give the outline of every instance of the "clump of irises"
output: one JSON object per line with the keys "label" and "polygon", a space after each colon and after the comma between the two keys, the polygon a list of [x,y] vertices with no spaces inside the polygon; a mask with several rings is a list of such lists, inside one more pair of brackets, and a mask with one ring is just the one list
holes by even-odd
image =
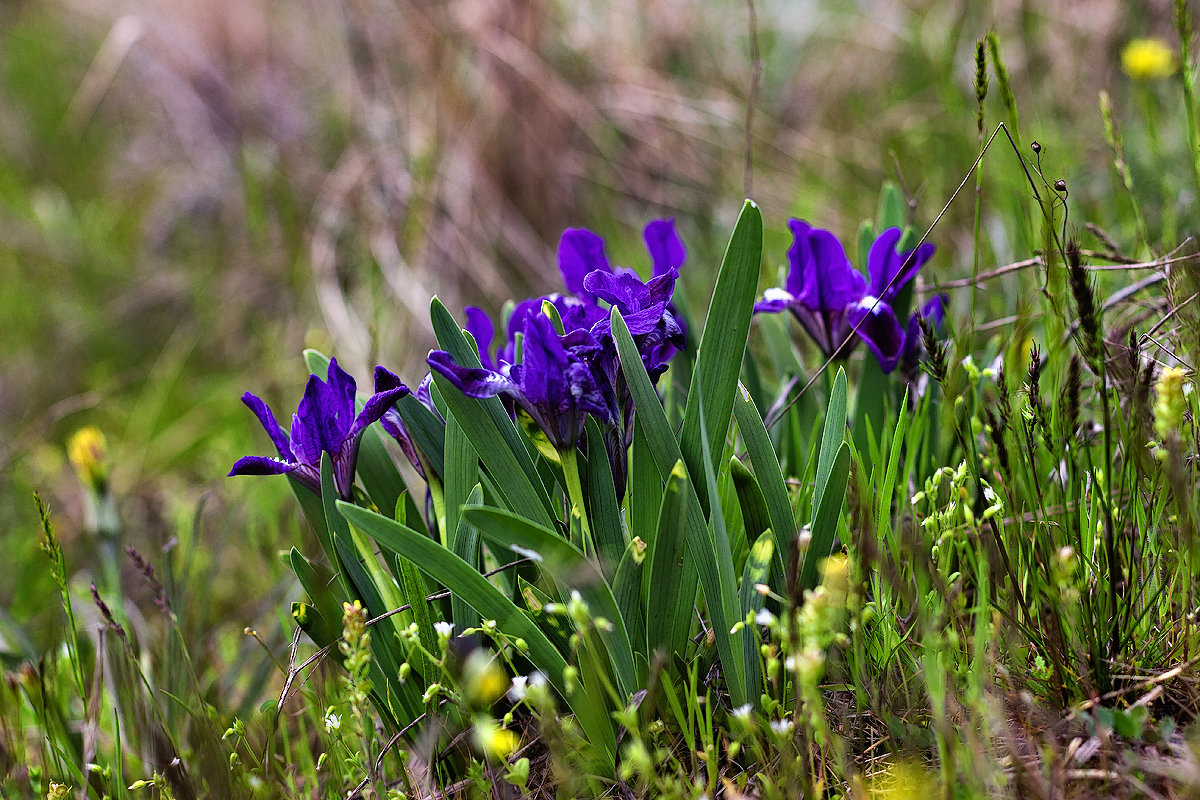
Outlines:
{"label": "clump of irises", "polygon": [[[511,415],[531,431],[543,434],[552,452],[569,453],[579,444],[589,414],[602,426],[618,493],[625,491],[625,457],[633,429],[633,404],[619,366],[610,328],[610,309],[617,308],[629,330],[649,376],[656,383],[686,340],[686,329],[672,302],[675,285],[687,253],[671,219],[660,219],[647,224],[642,235],[651,260],[651,277],[645,281],[635,270],[610,264],[602,237],[585,228],[566,229],[558,245],[558,264],[565,291],[526,299],[514,305],[503,328],[505,339],[493,348],[497,328],[483,309],[466,307],[466,329],[477,343],[480,366],[463,365],[443,349],[430,352],[427,365],[465,395],[474,398],[500,397]],[[829,359],[847,359],[859,341],[865,343],[885,373],[915,362],[920,350],[920,318],[939,326],[944,318],[944,295],[935,295],[902,325],[896,309],[900,293],[935,253],[931,242],[901,250],[903,231],[895,226],[880,232],[868,250],[865,276],[853,267],[836,235],[794,217],[787,223],[793,235],[785,286],[767,289],[754,307],[756,313],[790,312]],[[426,466],[393,405],[410,390],[384,366],[375,367],[375,392],[355,415],[355,381],[333,361],[324,380],[312,375],[291,424],[290,438],[261,399],[247,391],[242,401],[256,414],[277,448],[278,458],[251,456],[240,459],[229,474],[290,474],[302,485],[319,494],[321,453],[331,457],[336,487],[343,499],[351,496],[359,438],[367,426],[379,419],[422,476]],[[416,395],[433,414],[427,374]]]}
{"label": "clump of irises", "polygon": [[[509,411],[529,429],[543,434],[554,452],[567,455],[577,446],[589,415],[602,425],[612,457],[627,447],[632,430],[633,403],[624,385],[610,329],[610,309],[617,308],[633,338],[649,376],[657,382],[676,352],[685,346],[686,331],[672,304],[675,283],[687,253],[671,219],[650,221],[642,234],[653,265],[650,279],[645,281],[631,268],[611,266],[602,237],[584,228],[565,230],[558,247],[558,264],[566,291],[527,299],[515,305],[508,316],[505,341],[492,351],[495,326],[482,309],[466,307],[466,329],[477,342],[480,366],[462,365],[447,351],[434,350],[427,359],[428,366],[465,395],[474,398],[501,397]],[[251,456],[240,459],[229,474],[291,474],[301,485],[320,493],[320,455],[330,454],[337,488],[343,499],[351,496],[358,442],[366,426],[381,418],[384,427],[400,444],[411,463],[424,475],[424,462],[393,405],[410,390],[384,367],[376,367],[375,390],[360,413],[354,415],[355,381],[332,360],[326,381],[312,375],[293,419],[289,438],[261,398],[247,392],[242,400],[255,413],[276,446],[279,458]],[[624,493],[624,458],[610,457],[618,491]],[[416,395],[431,412],[428,375]]]}

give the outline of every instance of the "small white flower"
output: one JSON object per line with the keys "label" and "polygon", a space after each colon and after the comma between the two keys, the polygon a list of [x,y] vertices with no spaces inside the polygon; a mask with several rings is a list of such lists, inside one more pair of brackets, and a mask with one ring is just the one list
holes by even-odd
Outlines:
{"label": "small white flower", "polygon": [[527,693],[527,688],[528,678],[525,676],[517,676],[512,679],[511,687],[508,692],[508,696],[514,703],[519,702],[524,699]]}
{"label": "small white flower", "polygon": [[765,608],[758,611],[755,617],[755,623],[760,626],[769,626],[775,622],[777,618],[772,612]]}
{"label": "small white flower", "polygon": [[324,722],[325,728],[328,733],[333,733],[340,730],[342,719],[331,707],[326,713],[324,717]]}
{"label": "small white flower", "polygon": [[790,733],[795,725],[792,719],[778,719],[776,720],[772,720],[770,724],[772,730],[776,733],[782,736]]}
{"label": "small white flower", "polygon": [[451,636],[454,628],[454,623],[446,621],[437,621],[433,626],[439,637],[447,639]]}
{"label": "small white flower", "polygon": [[747,703],[734,709],[732,712],[735,717],[741,720],[748,720],[753,710],[753,706],[752,703]]}

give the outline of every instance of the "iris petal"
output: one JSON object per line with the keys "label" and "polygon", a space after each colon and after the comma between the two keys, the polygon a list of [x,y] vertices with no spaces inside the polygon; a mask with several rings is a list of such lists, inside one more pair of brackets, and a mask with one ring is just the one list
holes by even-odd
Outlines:
{"label": "iris petal", "polygon": [[889,373],[894,370],[899,360],[905,341],[905,333],[890,305],[867,294],[862,300],[847,309],[847,321],[852,329],[856,328],[859,335],[876,356],[884,373]]}
{"label": "iris petal", "polygon": [[654,276],[662,275],[673,269],[678,270],[686,260],[686,252],[682,242],[676,231],[673,219],[653,220],[644,227],[643,238],[652,261]]}
{"label": "iris petal", "polygon": [[237,460],[228,474],[228,477],[239,475],[272,475],[289,473],[297,469],[297,464],[273,458],[258,456],[246,456]]}
{"label": "iris petal", "polygon": [[292,451],[288,436],[280,427],[272,412],[263,400],[250,392],[246,392],[242,397],[242,401],[255,414],[273,442],[281,458],[288,459],[293,458]]}
{"label": "iris petal", "polygon": [[586,228],[567,228],[560,239],[558,251],[559,266],[567,289],[578,296],[588,297],[583,285],[585,276],[589,273],[598,270],[610,274],[612,270],[605,253],[604,240],[599,236]]}
{"label": "iris petal", "polygon": [[504,392],[514,392],[517,388],[513,381],[497,371],[480,368],[472,368],[459,366],[450,354],[444,351],[433,351],[426,360],[430,367],[444,377],[466,396],[477,398],[491,397]]}

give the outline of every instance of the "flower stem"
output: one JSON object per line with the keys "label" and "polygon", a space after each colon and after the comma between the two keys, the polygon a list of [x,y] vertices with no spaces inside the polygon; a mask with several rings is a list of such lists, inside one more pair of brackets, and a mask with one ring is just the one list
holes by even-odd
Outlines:
{"label": "flower stem", "polygon": [[579,540],[574,542],[587,555],[593,555],[594,549],[584,501],[584,496],[578,468],[576,447],[559,449],[559,454],[571,508],[569,524],[574,540],[575,518],[579,520]]}

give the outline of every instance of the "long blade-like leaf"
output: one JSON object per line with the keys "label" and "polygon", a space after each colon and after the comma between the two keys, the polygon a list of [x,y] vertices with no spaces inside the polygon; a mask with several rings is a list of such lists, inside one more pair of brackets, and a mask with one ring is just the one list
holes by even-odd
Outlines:
{"label": "long blade-like leaf", "polygon": [[[768,529],[760,535],[752,546],[743,571],[739,598],[743,620],[756,614],[762,609],[765,597],[757,590],[757,585],[766,583],[775,549],[773,536]],[[757,702],[761,694],[761,674],[758,642],[756,636],[748,629],[743,640],[743,650],[748,696]]]}
{"label": "long blade-like leaf", "polygon": [[[707,606],[714,619],[713,630],[722,665],[728,676],[738,676],[742,669],[740,648],[736,651],[728,628],[720,623],[736,605],[736,585],[724,582],[712,539],[697,495],[689,480],[687,491],[687,536],[683,591],[688,591],[689,565],[696,570]],[[610,320],[623,372],[635,404],[637,424],[642,428],[663,480],[667,480],[676,463],[682,459],[681,451],[623,318],[617,310],[613,309]],[[736,706],[744,704],[745,685],[739,680],[729,680],[729,691]],[[699,462],[701,480],[705,479],[703,445]]]}
{"label": "long blade-like leaf", "polygon": [[682,573],[680,563],[682,559],[686,540],[687,474],[682,461],[678,461],[670,474],[661,504],[656,532],[648,555],[649,567],[646,579],[646,608],[655,610],[647,616],[647,653],[663,650],[668,654],[683,654],[682,649],[686,643],[686,630],[674,630],[674,615],[664,612],[675,607],[676,598],[680,597]]}
{"label": "long blade-like leaf", "polygon": [[[700,479],[703,474],[701,440],[702,428],[707,431],[707,445],[712,458],[720,458],[728,431],[738,379],[746,346],[762,259],[763,230],[761,213],[754,201],[746,200],[726,250],[718,276],[698,350],[685,410],[680,442],[684,459],[693,478],[702,507],[707,510],[710,500]],[[718,463],[710,463],[714,473],[720,469]],[[700,403],[702,395],[705,407],[702,413]]]}
{"label": "long blade-like leaf", "polygon": [[830,555],[845,497],[845,492],[849,477],[850,444],[842,441],[830,469],[822,497],[811,524],[811,541],[805,556],[800,578],[800,592],[817,586],[819,563]]}
{"label": "long blade-like leaf", "polygon": [[823,430],[812,502],[812,515],[814,519],[821,503],[825,487],[841,444],[846,436],[847,390],[844,368],[839,367],[833,386],[829,401]]}

